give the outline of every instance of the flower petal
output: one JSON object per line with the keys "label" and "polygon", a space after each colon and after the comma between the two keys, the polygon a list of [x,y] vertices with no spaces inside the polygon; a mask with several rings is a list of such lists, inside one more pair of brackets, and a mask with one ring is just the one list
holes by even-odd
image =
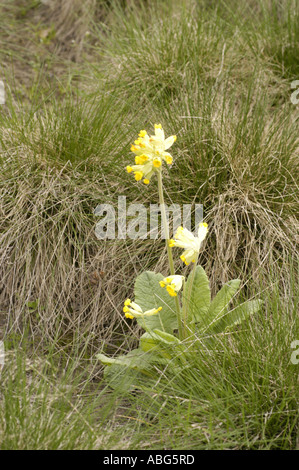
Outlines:
{"label": "flower petal", "polygon": [[176,140],[176,136],[174,135],[173,135],[169,137],[164,141],[164,150],[166,150],[171,147]]}

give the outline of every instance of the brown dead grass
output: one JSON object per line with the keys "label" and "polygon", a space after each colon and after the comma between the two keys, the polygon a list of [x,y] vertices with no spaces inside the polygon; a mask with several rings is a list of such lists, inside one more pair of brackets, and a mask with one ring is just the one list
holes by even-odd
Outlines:
{"label": "brown dead grass", "polygon": [[[96,220],[92,214],[98,201],[111,201],[106,184],[69,163],[60,168],[24,144],[24,140],[38,141],[38,136],[30,129],[31,134],[20,139],[12,129],[1,129],[2,137],[8,132],[6,150],[2,149],[3,167],[0,177],[0,276],[2,283],[0,290],[0,313],[6,317],[5,325],[6,331],[19,330],[22,334],[24,325],[29,325],[33,335],[41,335],[51,339],[58,337],[68,345],[76,335],[82,342],[89,340],[99,347],[99,340],[127,350],[129,338],[124,333],[129,327],[137,335],[137,330],[124,320],[122,313],[123,299],[132,294],[134,279],[142,270],[149,269],[166,272],[166,255],[163,243],[149,240],[137,242],[119,241],[106,242],[97,240],[94,231]],[[200,263],[207,269],[214,293],[221,284],[239,276],[247,287],[252,284],[252,292],[266,289],[273,278],[278,279],[285,297],[290,290],[290,269],[293,259],[297,257],[298,225],[295,219],[295,203],[290,210],[285,210],[288,193],[284,192],[278,202],[278,210],[273,209],[275,201],[270,201],[271,190],[263,181],[257,185],[244,183],[243,176],[250,168],[245,143],[238,159],[229,163],[232,180],[220,194],[211,183],[209,210],[205,215],[210,227],[209,238],[200,257]],[[21,22],[9,8],[10,2],[1,3],[10,19],[16,22],[9,31],[9,42],[15,45],[14,54],[17,75],[20,80],[31,82],[33,69],[28,57],[35,51],[40,60],[43,50],[46,56],[55,52],[55,57],[76,61],[80,58],[90,19],[97,13],[95,0],[86,2],[53,0],[27,13]],[[223,141],[223,152],[229,160],[234,141],[235,122]],[[53,24],[55,32],[53,40],[41,42],[39,33]],[[113,194],[124,194],[120,179],[116,177],[113,183]],[[245,61],[237,71],[246,76],[248,71]],[[285,92],[286,85],[282,83],[273,93]],[[217,169],[210,166],[211,182]],[[23,39],[20,34],[21,25],[25,26]],[[57,77],[56,64],[50,72]],[[277,142],[271,144],[274,156]],[[31,39],[33,23],[37,29]],[[265,127],[265,139],[271,130]],[[221,120],[215,115],[215,125]],[[25,2],[17,2],[20,8]],[[68,66],[65,60],[63,70]],[[277,182],[271,179],[271,186]],[[47,145],[51,146],[51,136]],[[295,191],[295,183],[290,190]],[[277,140],[281,137],[277,131]]]}
{"label": "brown dead grass", "polygon": [[100,19],[102,10],[99,5],[96,10],[96,0],[87,0],[83,2],[76,0],[68,0],[64,1],[52,0],[41,2],[29,2],[25,0],[19,0],[15,2],[8,0],[1,0],[0,5],[0,76],[9,78],[10,82],[14,82],[17,91],[22,94],[22,99],[32,92],[33,86],[39,81],[42,73],[42,80],[45,85],[50,85],[56,84],[57,79],[62,83],[68,83],[70,79],[70,68],[82,61],[83,55],[86,59],[85,45],[90,41],[89,31],[91,28],[91,23],[95,18],[95,14]]}
{"label": "brown dead grass", "polygon": [[[150,240],[136,241],[121,240],[99,241],[94,232],[96,220],[92,213],[97,201],[110,200],[96,180],[86,179],[80,170],[68,164],[59,169],[49,167],[21,152],[21,158],[15,150],[5,161],[10,170],[10,178],[1,177],[1,191],[2,195],[0,209],[1,228],[0,245],[0,276],[3,284],[0,293],[1,311],[7,315],[6,329],[22,332],[25,324],[29,325],[33,335],[59,338],[65,344],[71,343],[75,335],[80,341],[93,340],[98,347],[101,340],[125,350],[128,346],[125,331],[132,326],[125,323],[122,312],[123,299],[131,295],[134,279],[142,270],[149,269],[166,272],[166,255],[163,243]],[[219,197],[206,219],[210,225],[209,239],[206,243],[200,259],[209,274],[214,293],[220,285],[234,277],[240,277],[248,288],[261,291],[268,288],[274,274],[278,273],[283,293],[289,292],[289,276],[291,260],[296,254],[296,241],[297,229],[294,218],[283,219],[266,206],[233,186]],[[44,165],[44,170],[40,173],[40,165]],[[119,195],[124,189],[119,186]]]}

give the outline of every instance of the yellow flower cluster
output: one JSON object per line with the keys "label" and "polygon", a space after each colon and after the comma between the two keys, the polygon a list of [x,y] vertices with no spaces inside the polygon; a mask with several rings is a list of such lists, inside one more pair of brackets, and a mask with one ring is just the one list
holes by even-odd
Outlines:
{"label": "yellow flower cluster", "polygon": [[161,281],[160,280],[160,285],[162,288],[166,287],[166,289],[169,294],[169,295],[174,297],[177,296],[177,292],[181,289],[184,279],[184,276],[177,275],[173,275],[165,278]]}
{"label": "yellow flower cluster", "polygon": [[174,239],[169,240],[169,247],[179,247],[185,250],[180,257],[183,262],[187,265],[191,262],[196,262],[196,257],[200,251],[201,245],[206,236],[208,232],[208,227],[207,223],[200,223],[198,230],[198,235],[196,238],[188,229],[181,227],[178,228],[176,234],[174,235]]}
{"label": "yellow flower cluster", "polygon": [[155,124],[155,134],[150,136],[149,136],[145,130],[141,130],[138,135],[138,137],[131,146],[131,150],[135,155],[135,165],[125,167],[128,173],[133,173],[136,181],[143,180],[143,184],[149,184],[151,178],[155,172],[161,170],[162,162],[165,161],[168,165],[172,164],[173,160],[172,156],[166,151],[171,147],[176,140],[176,135],[171,136],[166,139],[161,124]]}
{"label": "yellow flower cluster", "polygon": [[162,307],[156,308],[143,312],[140,306],[134,302],[133,302],[129,299],[127,299],[124,303],[123,311],[125,314],[126,318],[130,318],[130,319],[143,317],[148,316],[152,316],[158,314],[162,309]]}

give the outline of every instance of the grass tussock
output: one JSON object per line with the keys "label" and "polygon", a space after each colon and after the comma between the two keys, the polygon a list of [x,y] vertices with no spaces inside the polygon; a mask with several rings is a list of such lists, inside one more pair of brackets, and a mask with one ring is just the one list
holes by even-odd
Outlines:
{"label": "grass tussock", "polygon": [[[114,3],[106,28],[101,24],[92,32],[99,44],[92,49],[93,62],[85,68],[84,89],[60,100],[49,91],[42,96],[37,91],[25,110],[12,94],[1,116],[3,160],[2,185],[2,270],[5,283],[1,293],[5,309],[10,309],[12,324],[26,318],[51,334],[55,331],[105,332],[110,337],[119,317],[121,300],[131,288],[137,271],[126,263],[121,273],[114,271],[130,252],[140,254],[138,243],[133,243],[133,249],[120,241],[113,245],[97,241],[93,231],[96,220],[92,213],[98,203],[117,203],[117,196],[125,194],[130,202],[157,201],[155,184],[145,190],[130,182],[123,169],[130,160],[128,148],[138,129],[151,127],[156,120],[165,123],[166,132],[178,134],[174,167],[166,177],[167,203],[203,203],[205,219],[211,226],[210,237],[199,262],[208,269],[214,290],[232,277],[241,277],[248,286],[264,272],[265,280],[276,272],[288,283],[289,261],[296,253],[298,190],[297,184],[298,126],[295,107],[290,101],[289,85],[283,75],[278,81],[276,69],[263,47],[257,57],[246,37],[265,33],[260,25],[264,20],[262,9],[253,24],[239,24],[237,15],[227,25],[225,9],[214,9],[212,16],[195,3],[178,5],[172,1],[170,10],[159,9],[133,2],[124,12],[122,4]],[[152,267],[164,254],[157,244],[146,264]],[[25,305],[39,299],[39,315],[33,315]],[[281,32],[292,34],[294,23],[280,23]],[[97,287],[90,281],[90,276],[105,272]],[[58,17],[60,10],[53,3],[51,7]],[[137,266],[143,266],[142,258],[138,258]],[[137,255],[131,254],[129,260],[135,260]]]}

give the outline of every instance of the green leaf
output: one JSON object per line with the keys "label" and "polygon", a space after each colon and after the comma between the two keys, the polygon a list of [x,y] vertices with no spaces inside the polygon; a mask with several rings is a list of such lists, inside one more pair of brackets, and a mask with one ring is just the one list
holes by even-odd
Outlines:
{"label": "green leaf", "polygon": [[140,348],[145,352],[156,350],[159,344],[159,339],[157,339],[156,335],[151,334],[146,332],[140,338]]}
{"label": "green leaf", "polygon": [[102,354],[97,354],[96,357],[106,366],[104,372],[104,379],[108,382],[110,387],[125,392],[131,391],[137,387],[144,385],[146,379],[154,377],[153,367],[153,363],[157,362],[162,364],[166,364],[166,359],[162,357],[154,351],[146,352],[140,349],[136,349],[125,355],[119,356],[115,358],[110,358]]}
{"label": "green leaf", "polygon": [[153,376],[150,372],[142,371],[121,366],[117,364],[105,367],[104,378],[107,382],[111,388],[116,389],[120,392],[125,392],[125,393],[133,391],[136,387],[140,386],[145,383],[146,380]]}
{"label": "green leaf", "polygon": [[190,319],[196,322],[202,322],[206,316],[210,306],[211,302],[211,294],[209,284],[209,280],[204,270],[201,266],[197,266],[196,269],[190,299],[188,299],[189,295],[189,291],[192,278],[192,272],[189,276],[187,281],[185,290],[188,302],[188,315]]}
{"label": "green leaf", "polygon": [[157,335],[163,342],[167,344],[172,343],[180,343],[180,341],[178,338],[171,334],[155,329],[154,331],[153,329],[153,333]]}
{"label": "green leaf", "polygon": [[147,332],[141,336],[140,341],[140,348],[145,352],[149,352],[149,351],[156,354],[159,362],[163,361],[159,359],[161,358],[171,359],[171,356],[165,347],[165,342],[168,346],[170,344],[165,341],[162,341],[160,337],[158,335],[151,333],[153,332],[147,333]]}
{"label": "green leaf", "polygon": [[142,350],[146,352],[151,351],[156,351],[154,352],[161,355],[165,358],[171,358],[171,355],[168,353],[171,351],[170,346],[180,343],[179,339],[172,335],[156,329],[153,331],[147,332],[142,335],[140,339],[140,346]]}
{"label": "green leaf", "polygon": [[229,283],[225,284],[217,294],[211,303],[206,315],[204,323],[205,326],[211,326],[212,328],[216,321],[221,317],[227,312],[227,307],[229,303],[238,290],[241,281],[238,279],[227,282]]}
{"label": "green leaf", "polygon": [[178,327],[177,322],[175,299],[169,295],[168,292],[159,285],[159,281],[163,280],[163,275],[155,273],[147,270],[136,278],[135,287],[135,302],[145,311],[162,306],[162,310],[156,315],[137,319],[137,321],[141,326],[147,330],[151,330],[158,329],[170,333]]}
{"label": "green leaf", "polygon": [[227,313],[214,324],[212,330],[219,333],[224,331],[240,323],[255,313],[260,309],[262,304],[262,300],[251,300],[253,301],[248,301],[238,306],[232,310]]}
{"label": "green leaf", "polygon": [[119,356],[115,358],[111,358],[102,354],[97,354],[96,357],[98,359],[105,365],[109,367],[113,365],[117,365],[134,369],[144,370],[150,367],[150,356],[140,349],[135,349],[130,352],[126,355]]}

